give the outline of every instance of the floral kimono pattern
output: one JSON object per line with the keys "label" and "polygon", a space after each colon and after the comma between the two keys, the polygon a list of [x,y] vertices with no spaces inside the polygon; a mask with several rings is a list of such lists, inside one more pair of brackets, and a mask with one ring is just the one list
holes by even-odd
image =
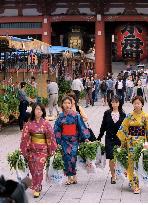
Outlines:
{"label": "floral kimono pattern", "polygon": [[127,176],[129,180],[130,184],[132,188],[139,187],[139,183],[138,176],[135,175],[134,171],[133,152],[134,149],[132,148],[141,140],[146,140],[148,135],[148,115],[142,111],[140,114],[135,114],[137,113],[133,112],[127,115],[127,116],[124,120],[117,134],[118,138],[121,140],[121,144],[127,147],[128,153],[128,163]]}
{"label": "floral kimono pattern", "polygon": [[66,176],[71,176],[76,175],[76,167],[77,153],[78,149],[79,139],[84,139],[82,140],[89,138],[90,136],[89,132],[86,126],[81,117],[78,113],[73,111],[69,111],[68,113],[61,113],[59,117],[56,121],[54,127],[54,131],[56,138],[57,144],[61,145],[63,153],[64,168],[64,172]]}
{"label": "floral kimono pattern", "polygon": [[[41,118],[38,124],[34,119],[34,121],[30,121],[25,124],[22,135],[20,147],[22,153],[25,158],[27,159],[31,175],[32,175],[32,189],[37,191],[41,188],[41,184],[43,179],[43,171],[46,160],[48,156],[53,154],[57,147],[57,146],[54,133],[52,128],[48,121],[42,119]],[[45,143],[37,142],[33,142],[31,136],[33,134],[43,134],[44,137],[45,135]]]}

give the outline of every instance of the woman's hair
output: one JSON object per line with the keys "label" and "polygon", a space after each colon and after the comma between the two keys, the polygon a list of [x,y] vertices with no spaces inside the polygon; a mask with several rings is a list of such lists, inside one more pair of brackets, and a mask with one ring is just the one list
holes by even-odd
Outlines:
{"label": "woman's hair", "polygon": [[65,96],[62,98],[61,105],[62,110],[63,108],[63,103],[67,100],[69,100],[71,103],[72,105],[72,98],[69,96]]}
{"label": "woman's hair", "polygon": [[0,178],[0,203],[27,203],[28,201],[23,184],[19,184],[18,182],[11,180],[5,180],[4,176],[2,175]]}
{"label": "woman's hair", "polygon": [[21,88],[25,87],[26,86],[26,82],[21,82],[20,84]]}
{"label": "woman's hair", "polygon": [[68,95],[67,96],[71,97],[76,103],[76,96],[74,92],[70,92],[66,94]]}
{"label": "woman's hair", "polygon": [[38,103],[37,103],[33,104],[33,105],[31,114],[30,119],[32,122],[35,118],[35,110],[38,105],[41,109],[43,113],[42,116],[42,118],[45,118],[46,116],[46,112],[45,108],[42,104]]}
{"label": "woman's hair", "polygon": [[108,103],[109,106],[112,111],[113,109],[112,104],[111,103],[115,101],[115,102],[119,102],[119,107],[118,108],[119,112],[123,112],[123,110],[122,105],[123,105],[121,101],[117,95],[116,95],[112,96],[112,97]]}
{"label": "woman's hair", "polygon": [[144,107],[144,98],[141,96],[136,96],[132,98],[132,104],[133,104],[135,100],[139,100],[142,104]]}
{"label": "woman's hair", "polygon": [[138,78],[136,82],[136,86],[138,86],[138,81],[140,81],[141,83],[142,85],[142,83],[140,79]]}

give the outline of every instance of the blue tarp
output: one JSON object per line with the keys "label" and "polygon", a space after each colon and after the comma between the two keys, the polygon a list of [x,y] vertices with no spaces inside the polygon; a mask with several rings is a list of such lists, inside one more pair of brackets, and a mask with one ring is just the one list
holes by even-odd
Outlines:
{"label": "blue tarp", "polygon": [[[62,53],[66,51],[69,51],[73,53],[77,53],[79,50],[74,48],[70,48],[62,46],[49,46],[48,50],[49,54],[55,54]],[[13,35],[11,38],[12,40],[22,42],[22,41],[25,42],[30,42],[34,39],[30,40],[32,39],[22,39],[17,37],[13,37]],[[21,50],[20,53],[22,52]],[[40,53],[39,51],[38,53]]]}
{"label": "blue tarp", "polygon": [[75,53],[79,51],[80,50],[76,49],[60,46],[50,46],[49,49],[49,53],[53,54],[56,53],[61,53],[67,51],[71,51],[69,52]]}
{"label": "blue tarp", "polygon": [[22,42],[22,41],[25,42],[30,42],[32,40],[26,39],[22,39],[17,37],[13,37],[13,35],[11,38],[12,40]]}

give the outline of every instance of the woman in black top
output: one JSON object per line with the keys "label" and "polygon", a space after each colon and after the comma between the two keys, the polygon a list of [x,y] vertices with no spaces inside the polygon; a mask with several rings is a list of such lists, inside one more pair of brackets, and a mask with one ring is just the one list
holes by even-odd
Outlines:
{"label": "woman in black top", "polygon": [[122,104],[118,96],[113,96],[110,101],[109,104],[110,109],[106,111],[105,112],[103,118],[102,125],[101,123],[100,133],[98,139],[99,140],[101,141],[101,139],[106,131],[105,140],[105,142],[106,158],[109,159],[109,165],[112,177],[111,178],[111,183],[114,184],[116,183],[115,168],[115,164],[113,161],[113,149],[115,145],[121,145],[120,141],[116,135],[120,126],[126,115],[123,111],[122,108]]}

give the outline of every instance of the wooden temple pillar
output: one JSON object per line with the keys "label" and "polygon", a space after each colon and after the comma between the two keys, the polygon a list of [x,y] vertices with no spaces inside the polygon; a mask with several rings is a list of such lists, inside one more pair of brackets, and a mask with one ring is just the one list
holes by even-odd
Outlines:
{"label": "wooden temple pillar", "polygon": [[96,74],[98,74],[99,78],[103,78],[106,74],[105,61],[105,23],[103,17],[104,16],[99,15],[99,19],[98,17],[95,24],[95,60]]}
{"label": "wooden temple pillar", "polygon": [[51,24],[50,17],[48,16],[43,16],[42,25],[42,41],[51,45],[51,32],[52,28],[51,30]]}

